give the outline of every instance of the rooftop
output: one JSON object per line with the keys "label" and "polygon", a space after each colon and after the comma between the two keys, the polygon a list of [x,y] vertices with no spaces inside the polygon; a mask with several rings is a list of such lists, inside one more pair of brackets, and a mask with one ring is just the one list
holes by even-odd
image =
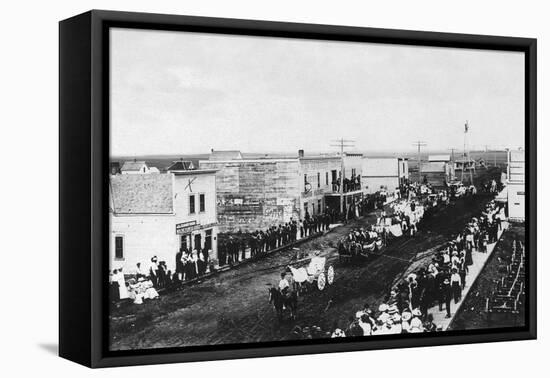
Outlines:
{"label": "rooftop", "polygon": [[138,171],[142,169],[143,165],[146,165],[145,161],[139,161],[136,160],[132,161],[128,161],[124,162],[123,167],[122,165],[121,171]]}
{"label": "rooftop", "polygon": [[196,169],[192,161],[187,161],[181,160],[179,161],[174,161],[172,165],[166,170],[171,171],[182,171],[192,170]]}
{"label": "rooftop", "polygon": [[153,174],[151,175],[120,175],[112,176],[110,180],[110,186],[112,202],[111,203],[112,209],[115,214],[169,214],[173,213],[173,195],[172,174]]}
{"label": "rooftop", "polygon": [[209,160],[214,161],[240,160],[244,159],[243,158],[241,152],[238,150],[212,150],[210,155]]}
{"label": "rooftop", "polygon": [[428,157],[428,161],[433,162],[446,162],[451,160],[451,159],[450,155],[443,154],[440,154],[436,155],[429,155]]}

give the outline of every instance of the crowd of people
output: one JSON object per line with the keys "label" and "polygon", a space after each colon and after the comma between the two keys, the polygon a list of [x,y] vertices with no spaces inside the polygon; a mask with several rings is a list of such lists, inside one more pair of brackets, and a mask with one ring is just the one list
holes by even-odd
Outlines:
{"label": "crowd of people", "polygon": [[146,276],[141,274],[137,274],[133,277],[126,279],[122,268],[113,270],[110,277],[110,291],[111,289],[110,297],[112,302],[116,302],[120,300],[130,300],[135,304],[142,304],[146,300],[150,300],[159,298],[159,295],[150,276]]}
{"label": "crowd of people", "polygon": [[498,231],[502,229],[502,207],[492,200],[479,217],[472,218],[465,228],[448,242],[445,247],[434,255],[428,265],[408,274],[405,279],[394,287],[383,303],[379,305],[377,311],[372,310],[367,304],[353,316],[349,320],[347,327],[341,328],[334,326],[330,337],[361,336],[383,334],[427,332],[442,330],[440,326],[433,323],[433,314],[429,314],[429,310],[434,304],[438,306],[439,311],[444,311],[447,318],[451,317],[451,302],[458,303],[462,300],[462,293],[466,285],[468,274],[468,269],[473,263],[472,252],[477,251],[486,254],[488,243],[495,243],[498,238]]}
{"label": "crowd of people", "polygon": [[487,180],[483,182],[481,186],[483,191],[489,193],[495,194],[499,192],[503,189],[503,184],[493,179],[489,180]]}
{"label": "crowd of people", "polygon": [[[322,329],[318,326],[304,327],[296,326],[291,333],[292,338],[303,339],[325,337],[343,337],[443,331],[442,326],[435,324],[433,314],[429,312],[433,305],[448,318],[452,317],[451,302],[458,304],[462,299],[462,294],[468,279],[469,267],[474,263],[472,252],[486,253],[488,244],[497,242],[499,233],[503,226],[503,205],[491,200],[479,216],[471,219],[462,231],[458,233],[422,267],[410,273],[390,291],[384,302],[374,309],[367,304],[348,319],[347,325],[343,327],[335,322],[331,331]],[[370,230],[354,229],[339,242],[338,250],[352,247],[362,249],[357,245],[365,245],[376,237]],[[410,210],[415,211],[414,201],[410,203]],[[436,201],[444,200],[444,196],[437,196]],[[410,226],[403,224],[403,231]],[[423,204],[427,206],[436,206],[437,204]],[[400,219],[406,219],[403,215]]]}
{"label": "crowd of people", "polygon": [[156,255],[151,257],[149,263],[145,268],[140,261],[136,265],[135,272],[128,274],[124,273],[123,268],[119,268],[112,271],[110,276],[111,298],[114,301],[122,300],[130,298],[137,304],[141,304],[144,299],[156,299],[159,295],[157,290],[170,288],[184,281],[199,277],[205,274],[209,268],[208,266],[210,250],[204,249],[199,251],[194,248],[191,252],[183,246],[175,256],[175,272],[168,269],[166,261],[159,261]]}
{"label": "crowd of people", "polygon": [[346,235],[338,241],[337,246],[338,253],[340,257],[348,256],[352,259],[361,255],[365,256],[366,253],[371,252],[385,244],[386,240],[386,233],[385,229],[379,234],[371,229],[372,227],[365,228],[362,227],[353,229]]}
{"label": "crowd of people", "polygon": [[[359,175],[353,174],[352,174],[350,178],[345,177],[342,184],[343,186],[343,192],[347,193],[347,192],[359,190],[361,189],[361,179]],[[333,192],[339,192],[341,183],[340,184],[340,179],[337,179],[332,181],[332,188]]]}
{"label": "crowd of people", "polygon": [[220,238],[218,246],[219,266],[232,265],[246,258],[246,250],[250,249],[249,257],[255,257],[261,254],[269,252],[290,245],[300,239],[306,238],[328,230],[330,225],[337,220],[336,213],[327,208],[324,213],[311,215],[306,211],[304,219],[296,220],[292,219],[288,222],[272,226],[264,230],[258,230],[251,232],[243,232],[239,231],[224,238]]}

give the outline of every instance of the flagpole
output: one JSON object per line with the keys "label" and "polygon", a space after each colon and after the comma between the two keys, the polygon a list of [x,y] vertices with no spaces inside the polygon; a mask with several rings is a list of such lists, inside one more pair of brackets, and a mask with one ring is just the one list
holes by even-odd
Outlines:
{"label": "flagpole", "polygon": [[463,152],[462,167],[461,178],[461,182],[464,183],[464,175],[466,156],[466,141],[468,129],[468,121],[466,121],[464,131],[464,137]]}

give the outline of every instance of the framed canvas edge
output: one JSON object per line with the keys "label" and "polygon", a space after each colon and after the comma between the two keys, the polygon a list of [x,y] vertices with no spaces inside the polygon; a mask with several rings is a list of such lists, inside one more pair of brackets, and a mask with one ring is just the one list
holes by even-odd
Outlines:
{"label": "framed canvas edge", "polygon": [[[91,148],[90,192],[91,245],[89,249],[90,275],[89,289],[90,295],[90,334],[91,346],[89,363],[81,362],[90,367],[99,367],[259,357],[400,348],[536,339],[536,39],[448,33],[424,32],[322,25],[212,18],[94,10],[85,14],[91,18],[91,57],[90,61],[91,81],[90,124],[89,133]],[[278,35],[319,39],[352,40],[388,43],[502,50],[525,52],[526,60],[526,145],[529,153],[528,168],[528,202],[529,246],[531,255],[529,259],[529,294],[528,309],[529,329],[519,331],[493,332],[458,335],[444,335],[357,341],[348,341],[340,343],[281,346],[246,347],[221,350],[168,353],[143,351],[141,355],[123,356],[109,356],[106,352],[105,316],[106,299],[104,295],[105,251],[108,241],[104,231],[108,220],[104,204],[105,190],[108,184],[108,176],[103,174],[108,163],[108,146],[107,113],[108,97],[103,93],[108,79],[108,61],[104,53],[108,26],[125,24],[155,29],[169,29],[178,30],[182,26],[232,34],[236,33],[271,36]],[[69,185],[69,178],[60,179],[60,185]],[[62,136],[60,132],[60,150]]]}

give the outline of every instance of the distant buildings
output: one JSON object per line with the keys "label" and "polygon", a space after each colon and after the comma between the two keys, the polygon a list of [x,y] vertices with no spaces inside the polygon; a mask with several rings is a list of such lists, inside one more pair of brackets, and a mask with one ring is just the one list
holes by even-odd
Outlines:
{"label": "distant buildings", "polygon": [[181,160],[177,161],[174,161],[167,169],[168,172],[176,172],[192,170],[196,169],[196,168],[192,161],[188,161]]}
{"label": "distant buildings", "polygon": [[134,160],[132,161],[128,161],[124,162],[124,163],[120,169],[120,173],[125,174],[145,174],[149,173],[149,168],[145,162],[146,161],[140,161]]}
{"label": "distant buildings", "polygon": [[155,254],[159,261],[166,261],[168,267],[173,273],[175,266],[175,255],[182,246],[190,250],[197,248],[209,250],[209,258],[217,258],[217,241],[216,187],[215,170],[183,170],[181,171],[158,174],[121,174],[110,176],[110,206],[109,210],[110,228],[110,265],[112,269],[123,267],[127,273],[134,272],[139,261],[145,270]]}
{"label": "distant buildings", "polygon": [[507,185],[508,209],[508,213],[509,219],[517,221],[525,221],[525,208],[526,204],[525,195],[525,150],[515,150],[513,151],[508,151]]}
{"label": "distant buildings", "polygon": [[420,170],[422,181],[427,183],[435,187],[443,187],[455,177],[454,165],[451,159],[450,155],[430,155],[427,161],[420,162]]}

